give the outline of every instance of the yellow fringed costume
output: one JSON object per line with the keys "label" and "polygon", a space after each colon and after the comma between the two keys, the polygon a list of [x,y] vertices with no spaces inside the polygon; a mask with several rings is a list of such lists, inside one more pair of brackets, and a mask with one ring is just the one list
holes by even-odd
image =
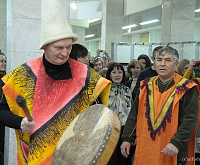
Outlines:
{"label": "yellow fringed costume", "polygon": [[30,133],[24,133],[20,130],[16,130],[18,153],[18,164],[31,164],[29,165],[49,164],[57,143],[68,126],[78,114],[88,107],[99,97],[100,97],[103,104],[107,106],[108,104],[110,87],[111,83],[109,80],[103,78],[92,69],[83,64],[71,59],[68,60],[72,74],[72,78],[64,80],[54,80],[46,74],[44,67],[42,57],[31,61],[18,67],[1,79],[5,82],[3,89],[10,110],[15,114],[24,117],[25,115],[22,109],[17,105],[16,100],[17,95],[22,95],[26,100],[28,109],[33,116],[36,123],[34,130]]}

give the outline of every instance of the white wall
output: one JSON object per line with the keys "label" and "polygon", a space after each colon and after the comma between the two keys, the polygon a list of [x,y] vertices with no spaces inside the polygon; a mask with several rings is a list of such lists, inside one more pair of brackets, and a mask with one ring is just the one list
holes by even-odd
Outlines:
{"label": "white wall", "polygon": [[91,41],[90,43],[89,41],[89,45],[88,49],[90,52],[92,56],[96,56],[96,52],[98,48],[99,50],[99,41]]}
{"label": "white wall", "polygon": [[159,30],[155,30],[157,31],[150,31],[149,34],[150,43],[159,43],[161,40],[161,31]]}
{"label": "white wall", "polygon": [[21,64],[30,60],[38,57],[42,55],[42,51],[39,50],[40,38],[40,8],[41,0],[29,1],[13,0],[11,6],[12,28],[7,32],[11,34],[11,65],[11,69],[12,69]]}
{"label": "white wall", "polygon": [[194,40],[196,41],[200,41],[200,29],[199,31],[200,27],[200,20],[196,21],[195,22],[195,31]]}
{"label": "white wall", "polygon": [[162,5],[162,0],[124,0],[124,15],[128,15],[139,12],[145,10],[155,7]]}
{"label": "white wall", "polygon": [[87,1],[83,3],[80,2],[79,4],[77,1],[77,8],[78,9],[74,10],[70,8],[70,19],[89,19],[102,18],[102,14],[101,1],[88,1],[87,3]]}

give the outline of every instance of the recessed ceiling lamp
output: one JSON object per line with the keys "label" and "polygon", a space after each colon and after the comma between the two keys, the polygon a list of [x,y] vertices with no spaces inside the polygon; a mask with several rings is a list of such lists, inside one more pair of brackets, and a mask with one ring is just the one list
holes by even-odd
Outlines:
{"label": "recessed ceiling lamp", "polygon": [[71,8],[75,10],[77,9],[77,6],[76,1],[72,1],[74,2],[71,2]]}
{"label": "recessed ceiling lamp", "polygon": [[85,38],[90,38],[96,36],[93,34],[89,34],[91,35],[86,35]]}
{"label": "recessed ceiling lamp", "polygon": [[144,25],[153,23],[158,22],[160,21],[157,19],[153,19],[155,20],[152,20],[140,23],[140,25]]}
{"label": "recessed ceiling lamp", "polygon": [[196,9],[195,12],[200,12],[200,9]]}
{"label": "recessed ceiling lamp", "polygon": [[123,26],[122,29],[128,29],[138,26],[135,24],[131,24],[133,25]]}

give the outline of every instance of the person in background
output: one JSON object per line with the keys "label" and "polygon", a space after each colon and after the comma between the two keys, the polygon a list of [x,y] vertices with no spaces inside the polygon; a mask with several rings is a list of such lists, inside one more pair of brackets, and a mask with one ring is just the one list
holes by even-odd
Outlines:
{"label": "person in background", "polygon": [[[126,81],[125,72],[123,66],[119,63],[113,62],[109,67],[107,71],[106,78],[112,82],[111,89],[109,97],[109,100],[108,107],[115,112],[118,116],[120,120],[121,126],[121,133],[122,135],[123,129],[125,124],[129,113],[131,108],[132,103],[131,92],[129,88],[125,85]],[[111,159],[108,164],[109,165],[129,165],[131,161],[131,156],[127,159],[123,157],[121,153],[120,146],[122,142],[121,135],[120,135],[119,141],[115,151]]]}
{"label": "person in background", "polygon": [[78,44],[73,44],[72,47],[72,49],[69,57],[73,59],[75,59],[75,60],[87,65],[89,64],[88,51],[86,47],[82,45]]}
{"label": "person in background", "polygon": [[155,48],[154,48],[151,59],[152,59],[153,63],[152,67],[150,67],[141,71],[139,75],[134,89],[132,93],[132,95],[133,101],[139,89],[140,83],[140,82],[146,78],[155,76],[157,75],[157,71],[156,73],[154,62],[155,64],[155,58],[157,53],[159,49],[160,49],[164,46],[159,46]]}
{"label": "person in background", "polygon": [[[193,70],[194,67],[198,67],[199,69],[200,61],[196,61],[192,59],[191,61],[187,60],[185,63],[187,63],[187,67],[184,68],[182,73],[184,73],[183,77],[187,78],[188,79],[194,80],[198,84],[200,85],[200,79],[199,77],[195,78],[195,74]],[[197,130],[195,145],[195,165],[200,165],[200,123]],[[188,66],[188,61],[189,61],[189,65]]]}
{"label": "person in background", "polygon": [[160,49],[156,55],[155,62],[156,69],[158,76],[147,78],[141,82],[140,89],[136,97],[126,123],[122,137],[123,141],[121,147],[122,153],[126,158],[129,154],[129,149],[132,143],[136,142],[136,148],[134,160],[134,165],[164,165],[162,164],[171,165],[185,165],[187,161],[187,158],[191,158],[188,162],[194,163],[194,146],[196,130],[198,125],[199,103],[199,98],[198,93],[199,89],[198,85],[191,80],[184,78],[175,72],[177,68],[178,64],[179,55],[176,49],[168,46]]}
{"label": "person in background", "polygon": [[91,68],[94,68],[94,58],[88,50],[88,53],[89,65]]}
{"label": "person in background", "polygon": [[94,56],[90,56],[90,64],[91,62],[94,66],[95,58]]}
{"label": "person in background", "polygon": [[134,60],[130,60],[132,61],[128,64],[127,71],[129,75],[129,80],[127,81],[127,85],[131,90],[132,93],[133,91],[133,90],[136,84],[137,80],[138,77],[141,70],[143,70],[143,67],[142,66],[137,60],[133,59]]}
{"label": "person in background", "polygon": [[152,66],[150,58],[146,55],[144,54],[143,54],[139,55],[139,57],[137,59],[144,69],[148,68]]}
{"label": "person in background", "polygon": [[0,49],[0,77],[3,77],[6,73],[6,57],[4,53],[3,52],[2,53]]}
{"label": "person in background", "polygon": [[[184,59],[180,61],[178,66],[177,69],[177,73],[181,75],[181,76],[185,76],[184,75],[190,66],[190,61],[188,59]],[[191,75],[190,73],[190,77],[187,79],[191,79],[191,80],[195,78],[195,75],[193,71]]]}
{"label": "person in background", "polygon": [[100,53],[103,51],[101,49],[97,49],[96,54],[96,56],[100,56]]}
{"label": "person in background", "polygon": [[[4,163],[4,147],[5,131],[5,127],[1,122],[0,124],[0,165],[3,165]],[[6,57],[4,53],[0,51],[0,78],[2,78],[6,73]],[[2,88],[4,84],[3,85],[2,81],[0,81],[0,87],[1,85],[0,92],[0,103],[2,100],[3,96],[3,92]]]}
{"label": "person in background", "polygon": [[100,57],[95,57],[94,65],[94,69],[97,73],[98,72],[104,67],[104,62],[102,58]]}
{"label": "person in background", "polygon": [[194,66],[196,66],[200,71],[200,61],[195,61]]}
{"label": "person in background", "polygon": [[103,58],[104,63],[104,67],[108,67],[108,63],[109,63],[111,59],[109,55],[106,51],[102,51],[101,54],[100,53],[102,60]]}
{"label": "person in background", "polygon": [[97,52],[97,56],[95,57],[101,57],[102,58],[104,62],[104,66],[103,67],[105,68],[109,66],[107,66],[111,59],[111,58],[108,53],[104,50],[102,50],[98,49]]}
{"label": "person in background", "polygon": [[[45,164],[50,165],[53,154],[60,139],[65,131],[77,115],[93,104],[99,96],[103,105],[108,106],[109,93],[111,84],[109,80],[103,78],[93,69],[84,64],[77,61],[69,57],[72,48],[72,44],[77,41],[78,37],[77,35],[73,33],[69,24],[64,10],[59,0],[41,0],[41,28],[40,49],[44,50],[43,56],[27,62],[17,67],[3,77],[2,80],[4,82],[3,93],[4,93],[0,108],[0,123],[15,129],[17,142],[18,154],[13,156],[17,157],[17,163],[21,165],[30,164],[38,165]],[[18,95],[22,95],[26,101],[28,110],[32,117],[32,120],[28,120],[22,108],[15,102]],[[52,18],[57,18],[52,20]]]}

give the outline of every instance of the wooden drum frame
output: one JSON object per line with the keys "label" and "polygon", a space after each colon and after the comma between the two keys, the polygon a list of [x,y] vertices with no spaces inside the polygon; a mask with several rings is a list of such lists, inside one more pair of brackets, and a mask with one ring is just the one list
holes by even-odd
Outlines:
{"label": "wooden drum frame", "polygon": [[57,145],[52,158],[51,165],[95,165],[93,164],[102,165],[106,165],[108,162],[118,142],[120,134],[120,122],[118,117],[115,113],[105,106],[101,104],[93,105],[86,109],[75,118],[65,131],[59,141]]}

